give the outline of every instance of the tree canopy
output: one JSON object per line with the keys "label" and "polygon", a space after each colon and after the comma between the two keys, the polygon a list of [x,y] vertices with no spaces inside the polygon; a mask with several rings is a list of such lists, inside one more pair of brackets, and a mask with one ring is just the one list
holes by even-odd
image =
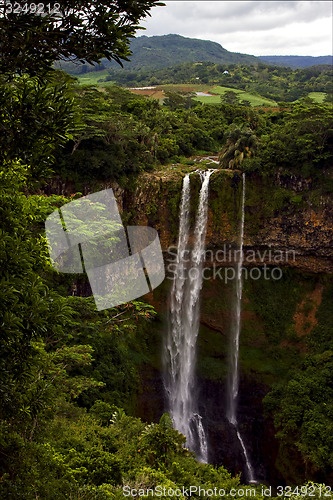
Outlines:
{"label": "tree canopy", "polygon": [[30,4],[23,1],[13,3],[5,2],[0,12],[0,71],[7,73],[28,73],[34,75],[38,74],[51,68],[56,60],[86,61],[91,64],[98,64],[103,57],[109,60],[113,59],[119,63],[123,60],[128,60],[130,53],[128,46],[130,38],[134,37],[136,31],[139,27],[139,21],[149,14],[149,10],[156,5],[161,5],[155,0],[61,0],[57,3],[43,4]]}

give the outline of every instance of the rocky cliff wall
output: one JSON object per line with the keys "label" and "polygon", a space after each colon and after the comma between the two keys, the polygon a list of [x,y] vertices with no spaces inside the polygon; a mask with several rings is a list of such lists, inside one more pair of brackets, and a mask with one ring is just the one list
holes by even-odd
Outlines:
{"label": "rocky cliff wall", "polygon": [[[248,175],[246,179],[246,189],[244,243],[247,254],[245,265],[275,264],[284,259],[284,264],[312,272],[333,272],[333,201],[328,197],[311,190],[311,184],[296,178],[287,178],[278,175],[275,179],[261,177],[257,175]],[[178,211],[183,173],[178,172],[141,174],[132,190],[117,188],[119,204],[127,215],[129,222],[135,224],[151,225],[158,230],[163,250],[177,244],[178,222]],[[227,249],[229,245],[236,245],[239,231],[241,177],[239,172],[226,170],[218,170],[211,176],[209,200],[209,214],[206,243],[208,248],[216,250]],[[191,174],[192,205],[192,225],[194,218],[200,186],[199,175],[195,173]]]}
{"label": "rocky cliff wall", "polygon": [[[262,177],[257,174],[248,174],[246,178],[244,245],[249,257],[245,259],[245,264],[275,264],[278,259],[277,252],[289,252],[289,258],[284,264],[312,272],[333,272],[333,198],[323,194],[317,189],[313,189],[311,181],[293,176],[286,176],[278,173],[273,177]],[[177,244],[179,204],[184,173],[179,169],[166,169],[139,175],[136,180],[129,180],[121,186],[116,181],[80,183],[79,189],[74,183],[53,179],[42,193],[69,195],[81,190],[83,195],[109,187],[113,188],[125,224],[135,224],[150,225],[158,230],[163,250],[166,252],[169,247]],[[206,243],[209,249],[224,249],[226,245],[236,245],[238,237],[240,210],[241,172],[226,170],[217,170],[211,177],[209,199],[209,214]],[[200,184],[199,175],[193,171],[191,179],[192,226],[197,205]]]}

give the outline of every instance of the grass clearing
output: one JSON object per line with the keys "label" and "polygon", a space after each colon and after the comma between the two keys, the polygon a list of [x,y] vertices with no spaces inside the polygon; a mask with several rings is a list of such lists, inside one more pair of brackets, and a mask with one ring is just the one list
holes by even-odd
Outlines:
{"label": "grass clearing", "polygon": [[326,95],[326,93],[322,92],[310,92],[307,96],[314,100],[314,102],[318,103],[322,103]]}
{"label": "grass clearing", "polygon": [[[219,104],[221,101],[221,96],[226,92],[231,91],[238,95],[239,101],[249,101],[250,105],[255,107],[257,106],[276,107],[278,102],[246,91],[228,87],[220,86],[215,86],[211,87],[211,84],[164,84],[154,86],[154,90],[140,89],[130,89],[133,93],[155,99],[162,103],[165,96],[164,92],[204,92],[214,95],[208,96],[200,96],[194,97],[195,100],[206,104]],[[105,87],[111,85],[117,85],[116,82],[109,81],[105,82],[98,81],[110,75],[108,69],[100,71],[92,72],[77,76],[80,85],[95,85],[99,87]],[[326,95],[324,92],[311,92],[307,95],[317,103],[322,103]]]}
{"label": "grass clearing", "polygon": [[102,86],[114,84],[114,82],[98,82],[98,80],[102,79],[109,75],[108,69],[104,69],[106,70],[89,72],[78,76],[79,84],[82,85],[93,85]]}
{"label": "grass clearing", "polygon": [[229,91],[234,92],[238,97],[240,101],[244,100],[250,102],[251,106],[275,106],[277,105],[276,101],[263,97],[259,95],[255,95],[245,91],[232,88],[224,87],[220,86],[216,86],[208,89],[208,93],[217,94],[213,96],[200,96],[195,99],[202,101],[200,102],[214,104],[219,103],[222,95]]}

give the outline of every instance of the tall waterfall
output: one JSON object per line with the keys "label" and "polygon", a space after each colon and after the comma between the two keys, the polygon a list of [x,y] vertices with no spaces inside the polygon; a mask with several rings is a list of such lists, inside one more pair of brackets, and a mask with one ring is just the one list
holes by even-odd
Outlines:
{"label": "tall waterfall", "polygon": [[208,462],[208,452],[207,441],[201,417],[198,412],[197,403],[197,394],[195,384],[196,345],[199,328],[200,312],[200,291],[202,287],[202,266],[204,257],[206,232],[207,228],[209,180],[213,171],[199,172],[202,183],[199,196],[199,203],[195,221],[194,238],[194,244],[190,259],[186,259],[188,252],[189,230],[190,194],[190,177],[186,175],[183,182],[180,217],[178,245],[174,279],[172,285],[170,301],[170,323],[164,351],[166,367],[165,384],[170,414],[176,429],[186,436],[186,445],[197,454],[198,459],[204,462]]}
{"label": "tall waterfall", "polygon": [[229,422],[235,427],[237,436],[242,448],[246,465],[246,475],[249,482],[256,482],[252,465],[251,465],[245,445],[238,428],[237,411],[237,402],[239,387],[239,341],[241,326],[241,313],[242,291],[243,287],[242,278],[243,252],[244,226],[244,217],[245,195],[246,190],[245,173],[242,173],[242,180],[241,225],[239,236],[239,256],[236,271],[236,290],[235,315],[231,330],[231,344],[230,361],[227,396],[227,411],[226,415]]}

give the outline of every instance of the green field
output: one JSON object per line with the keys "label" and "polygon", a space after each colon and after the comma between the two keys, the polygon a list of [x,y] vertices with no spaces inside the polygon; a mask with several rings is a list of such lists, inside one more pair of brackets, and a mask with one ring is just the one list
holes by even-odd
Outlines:
{"label": "green field", "polygon": [[160,88],[166,91],[171,91],[178,92],[176,91],[186,90],[196,92],[205,92],[210,93],[216,95],[208,96],[198,96],[194,98],[196,100],[206,104],[217,104],[221,102],[221,95],[228,91],[232,91],[238,95],[240,101],[244,100],[249,101],[252,106],[269,106],[269,107],[277,105],[276,101],[257,95],[252,94],[245,91],[227,87],[218,86],[210,87],[209,85],[201,84],[171,84],[167,85],[155,86]]}
{"label": "green field", "polygon": [[109,75],[109,73],[107,69],[104,70],[91,72],[90,72],[78,76],[79,84],[84,85],[92,85],[103,86],[114,83],[112,82],[98,82],[98,80],[102,79]]}
{"label": "green field", "polygon": [[209,104],[215,104],[221,102],[221,95],[228,91],[233,91],[238,96],[240,101],[244,100],[249,101],[252,106],[275,106],[278,104],[274,101],[259,95],[255,95],[242,90],[239,90],[232,88],[217,86],[208,90],[208,93],[217,94],[212,96],[201,96],[194,98],[201,102]]}
{"label": "green field", "polygon": [[326,95],[326,93],[322,92],[311,92],[308,94],[308,98],[309,97],[315,101],[317,103],[322,103]]}

